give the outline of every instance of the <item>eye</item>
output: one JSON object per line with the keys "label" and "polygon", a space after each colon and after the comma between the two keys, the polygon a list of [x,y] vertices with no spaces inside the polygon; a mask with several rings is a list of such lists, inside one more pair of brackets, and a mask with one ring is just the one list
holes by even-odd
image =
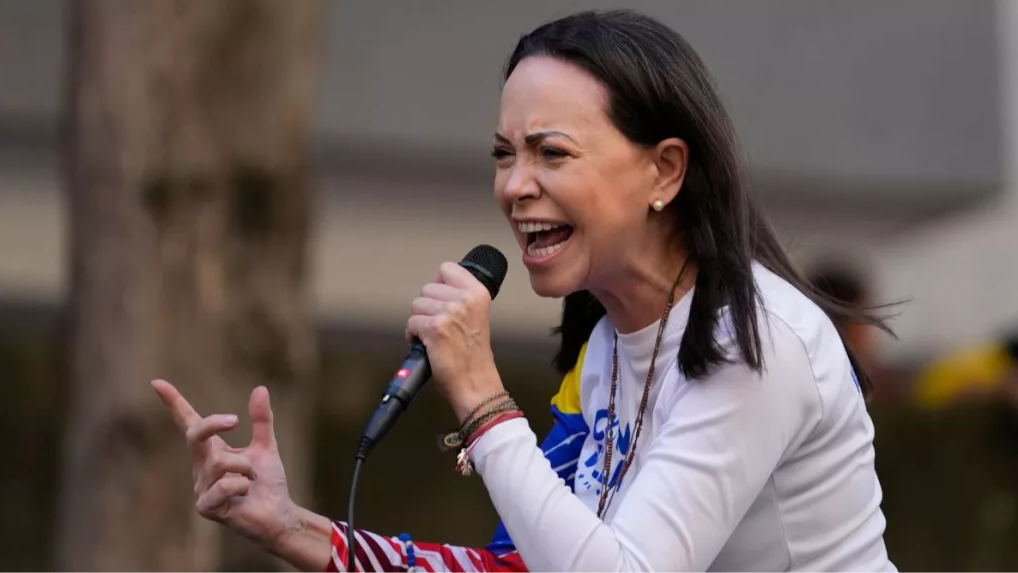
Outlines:
{"label": "eye", "polygon": [[495,147],[491,152],[491,156],[497,160],[501,160],[511,156],[513,154],[509,149],[501,147]]}
{"label": "eye", "polygon": [[540,152],[543,159],[551,161],[558,160],[568,157],[569,155],[568,153],[560,149],[552,147],[541,147]]}

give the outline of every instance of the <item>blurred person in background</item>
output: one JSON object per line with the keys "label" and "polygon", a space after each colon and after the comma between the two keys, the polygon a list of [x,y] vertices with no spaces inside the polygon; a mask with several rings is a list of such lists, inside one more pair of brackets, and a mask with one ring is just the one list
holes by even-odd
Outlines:
{"label": "blurred person in background", "polygon": [[[231,448],[218,434],[238,425],[236,415],[200,416],[167,381],[152,382],[184,432],[193,457],[197,509],[301,569],[345,570],[352,552],[358,569],[613,571],[632,570],[895,570],[885,551],[881,491],[874,469],[873,429],[863,399],[870,382],[862,365],[851,358],[831,317],[883,323],[816,291],[798,275],[747,190],[730,120],[700,58],[677,33],[651,18],[622,11],[574,14],[540,27],[520,40],[507,64],[493,151],[496,167],[494,195],[519,243],[534,292],[543,297],[565,297],[557,364],[564,381],[552,403],[557,422],[542,446],[501,384],[489,343],[490,294],[463,267],[447,262],[412,304],[406,335],[426,344],[436,386],[463,425],[446,437],[460,447],[456,470],[479,473],[503,524],[490,547],[474,549],[357,532],[356,553],[347,544],[347,527],[292,503],[274,436],[268,392],[258,387],[251,395],[252,442],[245,448]],[[412,512],[414,493],[402,492]]]}
{"label": "blurred person in background", "polygon": [[934,360],[920,371],[916,378],[914,389],[915,400],[920,406],[931,409],[944,408],[955,404],[1002,400],[1018,408],[1018,328],[1012,334],[981,344],[969,346],[946,354]]}
{"label": "blurred person in background", "polygon": [[[891,401],[899,392],[899,384],[893,384],[882,367],[877,348],[879,329],[870,323],[854,320],[849,317],[836,317],[832,320],[852,353],[865,370],[874,384],[868,397],[870,403]],[[875,308],[873,297],[868,277],[856,267],[842,261],[829,260],[815,264],[807,275],[809,283],[821,294],[862,312]]]}

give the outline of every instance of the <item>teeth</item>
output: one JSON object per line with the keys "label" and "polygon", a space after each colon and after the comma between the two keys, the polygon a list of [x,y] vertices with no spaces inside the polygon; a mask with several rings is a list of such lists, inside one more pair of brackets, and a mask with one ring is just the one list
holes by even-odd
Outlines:
{"label": "teeth", "polygon": [[518,222],[518,228],[521,233],[530,233],[549,230],[564,226],[564,225],[556,223],[540,222]]}
{"label": "teeth", "polygon": [[548,247],[535,247],[534,245],[530,245],[526,248],[529,255],[536,256],[548,256],[560,250],[565,243],[565,241]]}

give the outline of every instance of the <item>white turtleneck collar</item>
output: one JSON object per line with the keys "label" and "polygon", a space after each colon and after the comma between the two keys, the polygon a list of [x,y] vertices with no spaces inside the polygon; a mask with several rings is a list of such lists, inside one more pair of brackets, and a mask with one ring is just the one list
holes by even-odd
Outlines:
{"label": "white turtleneck collar", "polygon": [[[618,332],[618,345],[620,368],[626,369],[623,363],[634,373],[643,373],[644,377],[649,369],[660,323],[659,319],[651,324],[635,332],[624,334]],[[658,356],[655,372],[655,379],[664,374],[666,360],[675,361],[681,339],[687,323],[693,292],[690,288],[674,305],[669,315]],[[636,381],[641,387],[646,381],[642,377]],[[632,380],[625,380],[626,385]]]}

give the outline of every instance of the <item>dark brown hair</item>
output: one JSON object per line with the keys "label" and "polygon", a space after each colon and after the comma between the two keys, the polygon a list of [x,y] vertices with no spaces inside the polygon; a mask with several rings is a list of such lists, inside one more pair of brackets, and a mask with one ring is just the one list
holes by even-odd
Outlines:
{"label": "dark brown hair", "polygon": [[[701,378],[728,359],[715,334],[722,308],[729,307],[740,358],[758,372],[762,367],[760,327],[756,316],[759,296],[751,267],[756,260],[803,292],[835,320],[863,321],[890,332],[882,321],[818,291],[800,277],[744,185],[744,173],[732,124],[703,62],[680,35],[658,21],[638,13],[619,11],[577,13],[545,24],[520,39],[505,68],[506,79],[524,58],[540,55],[554,57],[581,67],[600,81],[609,93],[607,116],[630,141],[650,147],[667,138],[678,137],[688,144],[690,157],[681,193],[668,207],[677,219],[680,239],[699,268],[688,323],[680,345],[678,365],[687,378]],[[562,340],[555,364],[563,374],[574,366],[581,348],[606,309],[587,291],[580,291],[565,297],[561,326],[556,329]],[[864,393],[871,383],[845,344]]]}

